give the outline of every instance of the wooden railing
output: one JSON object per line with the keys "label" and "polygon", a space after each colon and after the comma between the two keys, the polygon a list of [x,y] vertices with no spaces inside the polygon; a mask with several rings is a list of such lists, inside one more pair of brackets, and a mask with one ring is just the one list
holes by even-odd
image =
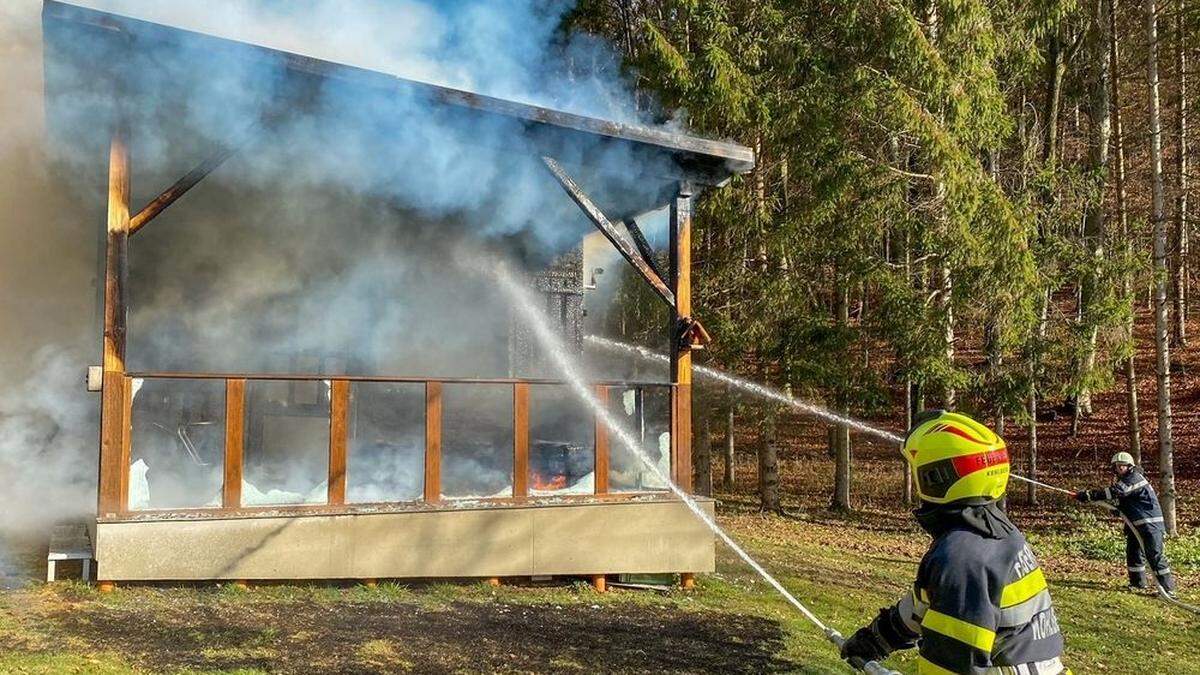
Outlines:
{"label": "wooden railing", "polygon": [[[564,381],[549,379],[482,378],[438,378],[375,376],[337,376],[306,374],[133,372],[118,380],[122,389],[124,429],[119,467],[110,467],[110,473],[120,476],[119,492],[110,503],[120,504],[117,513],[100,513],[101,518],[112,519],[150,512],[224,512],[266,510],[337,512],[347,506],[347,463],[351,459],[349,446],[351,391],[352,383],[411,383],[424,385],[425,430],[423,502],[430,503],[442,502],[442,393],[444,384],[507,385],[512,389],[513,456],[512,497],[487,499],[499,503],[524,501],[530,497],[530,393],[532,385],[566,385]],[[221,501],[220,508],[130,509],[129,490],[133,413],[133,380],[222,380],[225,388],[225,425]],[[325,504],[249,506],[243,504],[242,493],[246,428],[246,393],[248,381],[329,382],[329,431],[327,499]],[[610,494],[610,449],[609,432],[602,420],[593,414],[594,440],[594,497]],[[623,388],[671,390],[674,401],[674,385],[668,383],[612,380],[596,382],[591,385],[598,400],[607,408],[611,389]],[[672,442],[672,469],[676,455]]]}

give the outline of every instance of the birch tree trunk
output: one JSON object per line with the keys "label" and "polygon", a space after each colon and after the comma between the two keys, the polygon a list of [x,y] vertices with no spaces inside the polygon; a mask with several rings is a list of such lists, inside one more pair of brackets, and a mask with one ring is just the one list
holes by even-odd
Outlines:
{"label": "birch tree trunk", "polygon": [[731,387],[727,387],[727,394],[728,402],[724,451],[724,457],[723,486],[726,491],[733,491],[735,482],[735,439],[734,435],[735,425],[735,408],[734,395]]}
{"label": "birch tree trunk", "polygon": [[1175,0],[1174,51],[1178,90],[1178,103],[1176,121],[1176,191],[1174,244],[1175,260],[1173,286],[1174,328],[1172,338],[1173,344],[1178,347],[1185,347],[1187,343],[1188,256],[1189,242],[1187,213],[1188,209],[1188,113],[1187,62],[1184,42],[1186,31],[1183,0]]}
{"label": "birch tree trunk", "polygon": [[[1107,237],[1104,199],[1102,190],[1087,206],[1084,222],[1084,243],[1093,260],[1081,285],[1080,305],[1081,321],[1087,329],[1085,349],[1080,368],[1073,436],[1080,416],[1092,413],[1090,378],[1095,367],[1098,326],[1095,316],[1100,280],[1099,275],[1105,254],[1104,245]],[[1089,119],[1088,172],[1098,181],[1103,181],[1107,174],[1111,128],[1110,81],[1111,73],[1107,54],[1109,22],[1106,13],[1107,7],[1100,4],[1094,22],[1099,38],[1091,41],[1087,52],[1091,74],[1088,85],[1088,115]]]}
{"label": "birch tree trunk", "polygon": [[779,483],[778,458],[775,443],[775,424],[772,418],[768,417],[763,427],[758,456],[760,504],[760,509],[765,512],[779,513],[781,509]]}
{"label": "birch tree trunk", "polygon": [[[835,455],[835,465],[834,488],[830,507],[839,510],[850,510],[851,453],[848,425],[840,424],[834,427],[833,447]],[[837,285],[836,311],[838,325],[844,330],[849,324],[849,286],[839,274]],[[839,395],[839,413],[844,417],[849,416],[844,395]]]}
{"label": "birch tree trunk", "polygon": [[1147,43],[1147,60],[1148,113],[1150,128],[1150,155],[1152,186],[1151,220],[1153,228],[1153,255],[1156,369],[1158,416],[1157,428],[1161,485],[1160,496],[1166,528],[1170,534],[1176,535],[1175,498],[1171,425],[1169,323],[1167,295],[1168,275],[1167,267],[1168,241],[1164,210],[1164,193],[1162,139],[1158,67],[1158,13],[1157,0],[1144,0]]}
{"label": "birch tree trunk", "polygon": [[[1117,29],[1118,0],[1108,0],[1110,79],[1110,103],[1112,110],[1113,142],[1115,157],[1116,205],[1126,261],[1133,260],[1133,241],[1128,219],[1124,136],[1121,113],[1119,79],[1120,35]],[[1132,270],[1125,270],[1122,281],[1123,298],[1130,308],[1125,328],[1130,352],[1123,364],[1127,407],[1127,433],[1129,450],[1137,463],[1141,464],[1141,448],[1140,425],[1135,357],[1136,353],[1136,338],[1134,330],[1136,311],[1136,300],[1134,295]]]}

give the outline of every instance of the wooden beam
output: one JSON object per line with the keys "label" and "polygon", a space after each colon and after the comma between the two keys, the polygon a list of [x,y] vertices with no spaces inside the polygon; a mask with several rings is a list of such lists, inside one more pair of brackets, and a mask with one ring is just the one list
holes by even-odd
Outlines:
{"label": "wooden beam", "polygon": [[528,496],[530,466],[529,468],[530,431],[529,423],[530,386],[526,383],[513,384],[514,457],[513,468],[513,497],[524,497]]}
{"label": "wooden beam", "polygon": [[664,276],[657,262],[653,251],[639,225],[632,218],[623,222],[630,235],[631,239],[643,258],[660,278]]}
{"label": "wooden beam", "polygon": [[[595,443],[594,452],[595,465],[594,472],[594,494],[608,494],[609,486],[610,462],[610,452],[608,431],[600,416],[596,416],[594,422]],[[603,385],[595,386],[595,395],[599,404],[607,410],[609,405],[609,387]]]}
{"label": "wooden beam", "polygon": [[436,503],[440,501],[440,477],[442,430],[442,386],[440,382],[432,381],[426,383],[426,436],[424,486],[424,500],[429,503]]}
{"label": "wooden beam", "polygon": [[[692,442],[692,358],[690,346],[681,343],[672,327],[671,362],[672,399],[671,412],[671,454],[673,479],[683,490],[691,492],[692,484],[691,450]],[[670,214],[671,276],[675,299],[675,327],[691,315],[691,257],[692,187],[682,182],[677,194],[671,203]]]}
{"label": "wooden beam", "polygon": [[225,422],[226,428],[222,506],[226,509],[236,509],[241,507],[244,452],[245,389],[246,381],[239,379],[226,380],[226,409]]}
{"label": "wooden beam", "polygon": [[121,446],[120,465],[124,467],[120,474],[120,490],[119,511],[125,513],[129,511],[129,478],[130,474],[129,467],[131,463],[132,423],[132,410],[133,388],[131,378],[124,376],[122,380],[122,403]]}
{"label": "wooden beam", "polygon": [[636,249],[635,245],[620,233],[618,229],[602,212],[565,171],[559,163],[550,157],[542,157],[543,161],[568,195],[608,240],[615,246],[618,251],[668,304],[674,306],[676,302],[672,291]]}
{"label": "wooden beam", "polygon": [[124,465],[127,418],[125,404],[126,283],[127,276],[130,182],[130,161],[124,131],[118,128],[110,142],[108,195],[104,283],[103,382],[98,490],[98,514],[102,517],[113,516],[125,510],[122,485],[128,478],[128,465]]}
{"label": "wooden beam", "polygon": [[346,476],[347,460],[349,391],[349,382],[345,380],[333,380],[331,384],[330,411],[330,433],[327,502],[332,505],[345,504],[347,475]]}
{"label": "wooden beam", "polygon": [[130,218],[129,234],[134,234],[147,224],[235,154],[252,138],[256,136],[261,125],[255,124],[235,142],[222,146],[215,152],[161,193]]}

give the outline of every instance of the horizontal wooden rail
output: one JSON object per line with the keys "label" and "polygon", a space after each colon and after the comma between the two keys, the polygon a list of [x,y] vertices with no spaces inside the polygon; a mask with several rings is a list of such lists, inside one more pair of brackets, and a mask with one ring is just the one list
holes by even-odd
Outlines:
{"label": "horizontal wooden rail", "polygon": [[[259,380],[264,381],[333,381],[395,383],[424,383],[434,381],[449,384],[486,384],[509,385],[521,384],[538,385],[567,385],[567,381],[547,378],[480,378],[420,376],[360,375],[326,374],[267,373],[247,373],[233,372],[223,373],[156,371],[127,372],[130,378],[141,379]],[[618,380],[599,380],[588,384],[615,387],[669,387],[676,386],[669,382]]]}

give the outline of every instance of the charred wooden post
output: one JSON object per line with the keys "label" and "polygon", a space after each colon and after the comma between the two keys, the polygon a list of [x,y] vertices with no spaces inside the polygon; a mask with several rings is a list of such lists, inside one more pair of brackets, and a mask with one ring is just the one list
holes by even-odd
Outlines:
{"label": "charred wooden post", "polygon": [[569,196],[597,228],[614,246],[617,250],[669,305],[675,305],[675,298],[673,293],[638,250],[635,244],[622,234],[614,223],[609,220],[592,200],[565,171],[559,163],[550,157],[543,157],[543,161]]}
{"label": "charred wooden post", "polygon": [[129,234],[133,235],[185,194],[203,179],[217,169],[242,148],[260,129],[256,124],[237,141],[218,148],[215,152],[161,193],[130,218]]}
{"label": "charred wooden post", "polygon": [[[685,491],[691,491],[692,483],[691,449],[692,437],[692,371],[691,342],[674,330],[671,351],[672,412],[671,431],[671,463],[674,481]],[[692,186],[682,181],[670,207],[670,264],[672,289],[675,299],[675,326],[689,326],[693,323],[691,301],[691,246]]]}
{"label": "charred wooden post", "polygon": [[222,505],[226,509],[236,509],[241,507],[243,469],[245,386],[247,382],[243,379],[226,380],[226,430],[224,464],[224,473]]}
{"label": "charred wooden post", "polygon": [[346,496],[346,484],[349,390],[349,382],[345,380],[332,380],[330,391],[330,439],[327,488],[327,502],[331,505],[344,505]]}
{"label": "charred wooden post", "polygon": [[442,426],[442,386],[440,382],[432,381],[426,383],[426,438],[424,484],[424,501],[428,503],[435,503],[440,501],[440,477]]}
{"label": "charred wooden post", "polygon": [[513,497],[528,497],[528,490],[530,437],[529,416],[530,389],[528,383],[518,383],[513,385],[513,426],[514,430]]}
{"label": "charred wooden post", "polygon": [[124,129],[117,129],[110,142],[104,291],[103,384],[102,392],[98,500],[98,513],[101,518],[117,516],[127,508],[122,496],[127,492],[128,467],[122,463],[126,448],[127,434],[125,358],[126,332],[126,296],[130,185],[129,155]]}
{"label": "charred wooden post", "polygon": [[[609,490],[610,458],[608,431],[600,416],[596,416],[594,422],[595,426],[594,469],[594,493],[598,495],[607,494]],[[600,385],[595,387],[595,395],[599,405],[607,409],[609,402],[609,390],[607,386]]]}

